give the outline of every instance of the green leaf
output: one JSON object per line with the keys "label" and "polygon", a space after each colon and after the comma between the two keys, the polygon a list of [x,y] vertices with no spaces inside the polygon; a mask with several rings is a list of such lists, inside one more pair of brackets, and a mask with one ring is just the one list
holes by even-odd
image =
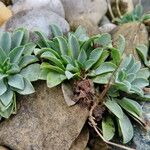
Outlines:
{"label": "green leaf", "polygon": [[86,30],[83,26],[79,26],[76,30],[74,34],[76,36],[79,41],[83,42],[88,40],[89,38],[86,32]]}
{"label": "green leaf", "polygon": [[69,71],[65,71],[65,74],[68,80],[69,80],[75,75],[73,74]]}
{"label": "green leaf", "polygon": [[41,40],[44,45],[41,47],[45,46],[43,47],[48,47],[49,46],[48,41],[45,35],[44,34],[44,33],[37,31],[34,32],[39,36],[40,40],[40,42]]}
{"label": "green leaf", "polygon": [[91,59],[87,60],[84,64],[84,67],[86,71],[90,69],[96,62],[95,60]]}
{"label": "green leaf", "polygon": [[141,78],[136,78],[132,83],[132,85],[137,86],[135,87],[143,88],[149,85],[149,81],[147,79]]}
{"label": "green leaf", "polygon": [[104,101],[104,105],[116,116],[120,119],[123,118],[123,112],[121,108],[117,103],[115,100],[116,99],[109,100],[111,99],[107,99],[105,103]]}
{"label": "green leaf", "polygon": [[141,118],[142,114],[142,107],[135,101],[128,98],[124,98],[126,97],[122,98],[121,100],[117,100],[117,101],[121,107],[125,109],[126,111],[130,113],[134,116],[135,116],[134,114],[136,114],[137,117],[138,116],[140,116]]}
{"label": "green leaf", "polygon": [[7,71],[5,72],[8,74],[13,74],[21,72],[20,71],[20,67],[16,64],[12,64],[11,68]]}
{"label": "green leaf", "polygon": [[110,46],[112,42],[111,37],[111,35],[107,33],[103,33],[105,34],[99,35],[101,36],[97,38],[94,42],[94,43],[99,45],[100,46]]}
{"label": "green leaf", "polygon": [[5,84],[3,79],[1,79],[0,82],[0,95],[4,94],[6,92],[7,88],[6,84]]}
{"label": "green leaf", "polygon": [[24,68],[30,64],[34,63],[38,61],[38,58],[36,56],[32,55],[27,55],[23,56],[19,63],[19,67],[22,68]]}
{"label": "green leaf", "polygon": [[13,32],[12,36],[12,40],[11,49],[13,49],[17,47],[21,46],[21,43],[23,39],[24,33],[24,32],[20,30],[17,30]]}
{"label": "green leaf", "polygon": [[143,13],[143,8],[141,4],[137,4],[133,11],[133,13],[134,17],[139,19],[142,15]]}
{"label": "green leaf", "polygon": [[79,54],[78,59],[78,60],[81,64],[85,62],[87,59],[87,55],[84,49],[82,49]]}
{"label": "green leaf", "polygon": [[35,92],[34,88],[30,81],[28,79],[24,78],[24,89],[22,90],[16,90],[19,94],[23,95],[27,95],[31,94]]}
{"label": "green leaf", "polygon": [[23,78],[20,74],[16,74],[16,75],[9,76],[8,80],[8,84],[12,87],[22,90],[24,89],[24,82]]}
{"label": "green leaf", "polygon": [[111,56],[113,60],[113,63],[117,65],[119,65],[121,61],[121,56],[119,50],[114,48],[110,48],[111,52]]}
{"label": "green leaf", "polygon": [[118,48],[121,54],[123,54],[123,53],[125,49],[125,38],[121,35],[119,35],[118,44],[117,48]]}
{"label": "green leaf", "polygon": [[134,85],[132,85],[131,88],[131,92],[136,94],[140,96],[143,96],[144,94],[143,90],[140,88]]}
{"label": "green leaf", "polygon": [[9,87],[6,92],[2,95],[0,97],[1,102],[6,106],[7,106],[12,102],[13,98],[13,92]]}
{"label": "green leaf", "polygon": [[3,32],[0,39],[0,48],[2,48],[5,52],[6,53],[8,54],[11,48],[11,38],[10,33],[6,32]]}
{"label": "green leaf", "polygon": [[141,66],[141,64],[139,60],[138,62],[137,62],[129,69],[128,69],[127,73],[129,74],[130,73],[134,73],[134,74],[138,72],[140,70]]}
{"label": "green leaf", "polygon": [[109,55],[109,51],[105,50],[102,52],[101,58],[100,56],[99,60],[94,64],[95,65],[91,68],[95,69],[99,67],[108,57]]}
{"label": "green leaf", "polygon": [[44,69],[48,69],[52,71],[58,72],[59,73],[64,74],[65,71],[60,68],[56,66],[51,65],[48,63],[44,62],[41,64],[41,68]]}
{"label": "green leaf", "polygon": [[126,80],[131,83],[134,79],[135,81],[136,75],[133,73],[127,75],[127,79]]}
{"label": "green leaf", "polygon": [[47,78],[47,76],[50,71],[49,69],[41,69],[39,73],[39,80],[46,80]]}
{"label": "green leaf", "polygon": [[15,102],[16,104],[15,100],[16,101],[14,97],[13,100],[13,101],[10,106],[9,104],[9,107],[6,107],[8,108],[4,110],[6,111],[1,111],[0,109],[0,116],[4,117],[4,118],[8,119],[13,112],[15,107]]}
{"label": "green leaf", "polygon": [[0,50],[0,64],[1,64],[5,61],[7,56],[3,49],[1,47]]}
{"label": "green leaf", "polygon": [[24,50],[24,47],[20,46],[22,47],[17,47],[15,48],[11,51],[10,51],[9,55],[11,63],[15,63],[18,62],[22,55]]}
{"label": "green leaf", "polygon": [[78,68],[73,66],[74,65],[69,64],[66,66],[66,70],[73,72],[79,72],[79,69]]}
{"label": "green leaf", "polygon": [[41,58],[47,59],[54,63],[54,64],[63,70],[66,68],[64,66],[60,59],[57,58],[54,54],[49,51],[47,51],[45,52],[41,55]]}
{"label": "green leaf", "polygon": [[53,25],[50,25],[52,33],[54,37],[61,36],[63,36],[63,33],[60,28],[56,25],[52,24]]}
{"label": "green leaf", "polygon": [[132,139],[133,135],[133,127],[128,117],[124,114],[123,113],[123,118],[119,118],[118,120],[119,126],[121,130],[123,137],[123,143],[126,144],[127,143]]}
{"label": "green leaf", "polygon": [[80,48],[79,43],[77,39],[74,35],[70,33],[68,36],[70,37],[68,37],[68,41],[70,52],[69,50],[69,55],[72,56],[72,57],[77,59],[77,56],[78,58]]}
{"label": "green leaf", "polygon": [[47,76],[47,86],[50,88],[54,87],[58,85],[63,82],[66,78],[66,76],[55,72],[49,72]]}
{"label": "green leaf", "polygon": [[112,75],[112,73],[107,73],[105,74],[99,75],[93,78],[92,77],[92,81],[95,83],[102,84],[108,84],[109,80]]}
{"label": "green leaf", "polygon": [[137,78],[141,78],[148,79],[150,76],[150,69],[148,68],[143,68],[139,70],[136,75]]}
{"label": "green leaf", "polygon": [[110,62],[106,62],[102,63],[95,71],[95,74],[98,75],[111,72],[115,71],[116,67],[116,65]]}
{"label": "green leaf", "polygon": [[40,65],[36,63],[37,64],[32,64],[21,70],[20,74],[25,78],[26,78],[30,81],[37,81],[39,79],[40,69]]}
{"label": "green leaf", "polygon": [[94,62],[97,62],[101,56],[103,51],[103,49],[99,48],[97,48],[93,50],[90,54],[89,59],[92,59],[96,61]]}
{"label": "green leaf", "polygon": [[106,116],[102,121],[102,127],[103,137],[108,141],[112,139],[115,133],[115,126],[113,121],[111,117],[112,116]]}
{"label": "green leaf", "polygon": [[31,55],[34,50],[36,46],[36,44],[31,42],[24,45],[25,48],[23,54],[26,55]]}
{"label": "green leaf", "polygon": [[142,60],[146,66],[150,66],[150,64],[147,59],[148,57],[148,50],[147,46],[143,45],[140,45],[136,47],[137,52]]}
{"label": "green leaf", "polygon": [[60,51],[62,55],[67,55],[68,53],[68,49],[67,40],[66,42],[65,38],[61,37],[56,37],[57,41],[58,39],[59,47]]}

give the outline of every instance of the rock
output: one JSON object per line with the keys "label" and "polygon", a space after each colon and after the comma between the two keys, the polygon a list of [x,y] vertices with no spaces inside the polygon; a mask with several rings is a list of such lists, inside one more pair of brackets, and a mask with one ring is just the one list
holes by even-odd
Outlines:
{"label": "rock", "polygon": [[144,44],[148,46],[149,41],[148,40],[148,33],[146,29],[145,25],[142,24],[137,22],[132,22],[134,23],[127,23],[117,27],[115,30],[114,29],[112,35],[113,41],[113,45],[116,46],[117,46],[118,40],[120,34],[124,36],[126,41],[125,52],[127,55],[132,54],[133,54],[136,59],[139,60],[138,54],[137,53],[135,49],[136,46],[140,44]]}
{"label": "rock", "polygon": [[107,24],[102,25],[104,26],[99,27],[100,33],[109,33],[117,27],[115,24],[111,23],[107,23]]}
{"label": "rock", "polygon": [[[91,30],[94,29],[95,31],[98,31],[98,27],[97,26],[100,21],[107,11],[107,5],[106,0],[61,0],[63,4],[65,11],[66,18],[71,26],[73,28],[77,28],[78,25],[82,25],[86,28]],[[96,33],[98,32],[94,32]]]}
{"label": "rock", "polygon": [[0,145],[0,150],[10,150],[8,148],[1,146]]}
{"label": "rock", "polygon": [[132,0],[118,0],[118,4],[116,0],[110,0],[110,3],[113,15],[115,16],[113,17],[119,17],[119,16],[129,12],[133,11],[134,7],[133,2]]}
{"label": "rock", "polygon": [[85,150],[86,147],[89,139],[89,132],[87,128],[85,128],[87,127],[83,128],[79,136],[78,137],[73,143],[70,149],[68,150]]}
{"label": "rock", "polygon": [[40,81],[35,84],[36,93],[28,96],[18,96],[18,104],[19,108],[17,114],[13,116],[9,119],[4,121],[0,124],[0,145],[4,145],[11,149],[16,150],[69,150],[73,142],[77,138],[81,131],[87,119],[88,115],[88,111],[86,108],[82,108],[77,105],[70,107],[67,106],[64,100],[60,86],[51,89],[46,86],[45,82],[40,82]]}
{"label": "rock", "polygon": [[37,1],[33,0],[19,0],[12,6],[12,10],[15,15],[17,13],[24,10],[29,10],[31,9],[44,7],[44,9],[46,9],[50,11],[52,11],[59,15],[63,17],[65,17],[64,9],[62,4],[60,0],[35,0]]}
{"label": "rock", "polygon": [[147,123],[149,127],[147,132],[144,132],[146,131],[142,128],[138,126],[140,125],[136,126],[135,125],[134,134],[135,134],[133,139],[133,143],[135,144],[137,150],[149,150],[150,146],[150,102],[146,102],[143,106],[144,116],[146,117]]}
{"label": "rock", "polygon": [[101,19],[99,27],[100,26],[102,26],[106,24],[110,23],[110,21],[107,16],[105,16]]}
{"label": "rock", "polygon": [[0,2],[0,26],[4,24],[12,15],[12,14],[11,10],[4,5],[4,3]]}
{"label": "rock", "polygon": [[6,24],[5,29],[11,31],[19,27],[24,27],[31,31],[38,30],[40,30],[48,36],[49,35],[50,37],[51,33],[49,25],[51,24],[55,24],[59,26],[62,30],[65,33],[69,31],[69,25],[66,20],[55,13],[50,11],[46,9],[35,9],[28,11],[28,10],[20,12],[15,15],[10,19],[9,20]]}

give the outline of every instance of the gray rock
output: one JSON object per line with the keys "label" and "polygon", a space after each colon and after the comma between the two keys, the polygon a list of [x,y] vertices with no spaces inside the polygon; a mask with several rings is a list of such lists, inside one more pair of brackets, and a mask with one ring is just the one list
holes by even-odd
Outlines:
{"label": "gray rock", "polygon": [[[72,28],[76,28],[78,25],[82,25],[89,30],[90,30],[90,28],[96,31],[96,27],[98,32],[98,28],[97,26],[99,22],[105,14],[107,11],[107,5],[106,0],[61,0],[63,4],[65,11],[66,18],[71,26]],[[98,34],[96,32],[94,33]]]}
{"label": "gray rock", "polygon": [[4,145],[13,150],[69,150],[73,142],[79,135],[87,119],[88,115],[88,110],[77,105],[70,107],[67,106],[64,100],[61,89],[60,87],[49,89],[44,82],[37,82],[35,85],[36,93],[28,96],[20,96],[16,99],[18,99],[18,104],[19,108],[17,114],[18,115],[13,116],[9,119],[4,121],[0,124],[0,145]]}
{"label": "gray rock", "polygon": [[63,17],[65,17],[64,9],[62,4],[60,0],[18,0],[17,3],[16,1],[12,7],[12,10],[15,15],[17,13],[24,10],[28,10],[36,8],[46,7],[44,8],[50,11],[52,11]]}
{"label": "gray rock", "polygon": [[28,11],[29,10],[23,11],[18,13],[8,20],[8,21],[5,26],[5,29],[11,31],[19,27],[24,27],[31,31],[38,30],[40,30],[48,36],[49,35],[50,37],[51,33],[49,25],[51,24],[55,24],[59,26],[62,30],[65,33],[69,31],[69,25],[66,20],[55,13],[50,11],[46,9],[35,9]]}
{"label": "gray rock", "polygon": [[106,24],[110,23],[110,21],[107,16],[105,16],[101,19],[99,27],[100,26],[102,26]]}
{"label": "gray rock", "polygon": [[106,23],[108,24],[105,24],[99,27],[100,33],[109,33],[117,27],[115,24],[111,23]]}
{"label": "gray rock", "polygon": [[135,132],[134,132],[135,134],[133,139],[133,143],[136,145],[136,149],[139,150],[149,150],[150,148],[150,102],[146,102],[143,106],[144,115],[146,120],[149,127],[147,132],[142,128],[141,128],[138,126],[135,127]]}

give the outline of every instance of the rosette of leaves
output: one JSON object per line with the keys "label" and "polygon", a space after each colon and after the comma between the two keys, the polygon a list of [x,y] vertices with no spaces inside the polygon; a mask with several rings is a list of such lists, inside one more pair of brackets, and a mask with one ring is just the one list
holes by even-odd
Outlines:
{"label": "rosette of leaves", "polygon": [[[105,118],[103,119],[102,124],[103,134],[106,139],[109,140],[114,136],[116,130],[120,133],[119,134],[123,136],[123,143],[127,143],[128,142],[132,139],[133,135],[133,128],[131,123],[130,118],[132,118],[142,125],[145,126],[144,120],[142,116],[142,108],[138,102],[136,101],[139,100],[149,100],[150,97],[144,93],[144,88],[148,86],[149,86],[149,82],[148,78],[150,77],[150,72],[149,68],[141,68],[141,63],[135,61],[134,57],[130,55],[124,59],[123,60],[114,78],[114,81],[109,91],[108,92],[106,100],[105,105],[110,111],[109,115]],[[114,125],[115,123],[113,119],[112,119],[115,115],[115,119],[118,125],[117,129]]]}
{"label": "rosette of leaves", "polygon": [[115,19],[114,21],[118,24],[120,25],[123,24],[130,22],[141,22],[147,25],[149,25],[150,19],[150,14],[148,13],[144,13],[143,15],[143,6],[139,4],[137,5],[136,6],[132,12],[124,14],[124,15],[119,18]]}
{"label": "rosette of leaves", "polygon": [[114,58],[110,58],[110,60],[108,61],[105,60],[110,56],[111,57],[110,47],[112,46],[111,36],[108,34],[98,35],[91,38],[90,38],[86,35],[85,34],[84,30],[80,29],[83,27],[79,27],[75,33],[70,33],[69,32],[68,37],[63,36],[63,34],[57,26],[53,25],[51,26],[54,37],[54,38],[50,40],[45,37],[41,32],[37,31],[36,34],[40,37],[39,41],[37,41],[37,45],[39,45],[39,50],[38,48],[34,50],[35,55],[39,56],[43,61],[41,65],[41,72],[40,79],[48,80],[47,81],[47,86],[51,88],[52,87],[56,86],[63,82],[64,80],[77,79],[82,79],[87,77],[92,78],[94,83],[95,82],[94,78],[97,76],[101,76],[105,75],[110,76],[110,73],[114,71],[116,69],[116,65],[113,61]]}
{"label": "rosette of leaves", "polygon": [[138,123],[145,125],[142,116],[142,109],[139,103],[136,102],[137,98],[145,98],[146,96],[143,90],[143,88],[149,85],[148,78],[150,74],[148,68],[141,68],[141,62],[136,62],[133,56],[125,56],[124,53],[125,44],[125,40],[121,35],[120,37],[118,47],[114,48],[112,45],[111,35],[107,34],[97,35],[90,38],[87,36],[85,31],[81,26],[73,33],[69,33],[68,36],[64,36],[60,29],[56,26],[52,24],[51,28],[54,38],[50,39],[46,38],[41,32],[36,32],[39,38],[37,41],[38,48],[34,50],[35,55],[37,55],[42,60],[40,78],[47,81],[47,86],[51,88],[56,86],[60,84],[66,80],[76,80],[91,79],[96,87],[109,87],[105,94],[103,98],[103,106],[107,108],[101,122],[102,130],[103,135],[106,140],[110,140],[114,137],[115,133],[119,133],[123,138],[123,143],[127,143],[132,139],[133,135],[133,127],[130,118],[135,119]]}
{"label": "rosette of leaves", "polygon": [[10,115],[16,113],[16,93],[18,93],[22,95],[30,94],[34,92],[34,89],[30,81],[34,81],[38,79],[37,74],[39,70],[39,66],[36,62],[39,60],[33,54],[32,56],[32,52],[36,45],[34,43],[30,43],[29,40],[29,34],[27,30],[21,28],[16,30],[12,33],[6,32],[1,31],[0,34],[0,88],[0,116],[4,117],[5,118],[9,118]]}

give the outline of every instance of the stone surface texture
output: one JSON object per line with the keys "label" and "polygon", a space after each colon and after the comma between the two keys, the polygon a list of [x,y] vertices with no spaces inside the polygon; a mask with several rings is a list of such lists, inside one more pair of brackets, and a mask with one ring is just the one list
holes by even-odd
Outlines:
{"label": "stone surface texture", "polygon": [[67,106],[62,95],[62,92],[60,87],[50,89],[46,86],[45,82],[36,82],[35,85],[36,93],[28,96],[22,96],[18,97],[18,104],[19,108],[17,114],[13,116],[8,120],[3,121],[0,125],[0,145],[4,145],[13,150],[69,150],[73,142],[79,135],[84,125],[88,115],[88,110],[80,107],[77,105],[70,107]]}

